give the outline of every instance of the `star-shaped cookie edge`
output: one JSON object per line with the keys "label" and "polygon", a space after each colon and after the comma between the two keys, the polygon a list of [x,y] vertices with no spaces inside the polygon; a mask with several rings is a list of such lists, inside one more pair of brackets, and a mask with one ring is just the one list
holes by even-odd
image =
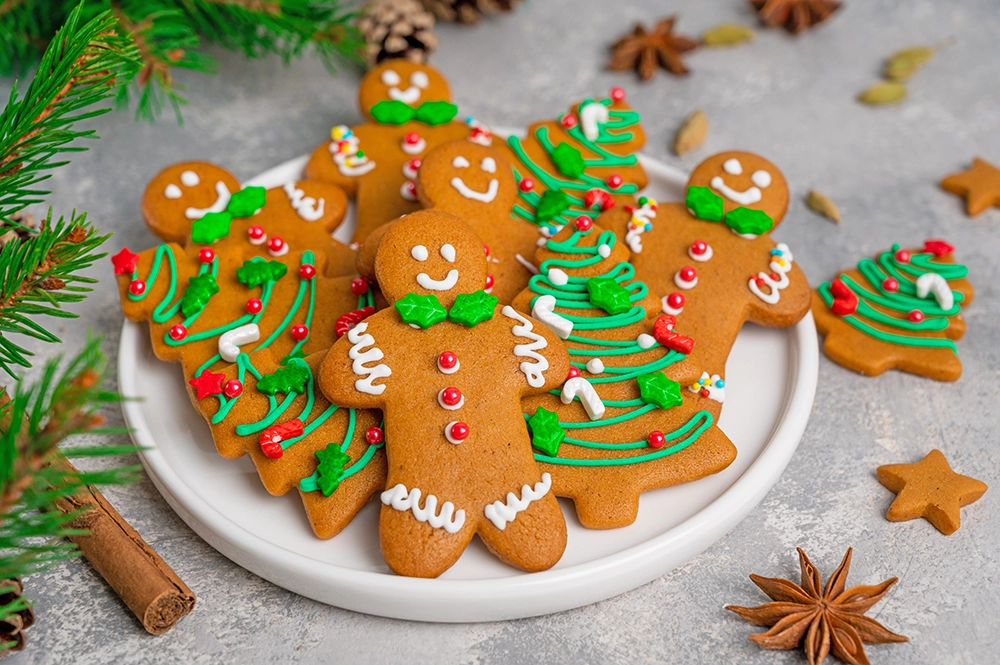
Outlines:
{"label": "star-shaped cookie edge", "polygon": [[[966,211],[969,216],[975,216],[992,206],[1000,207],[1000,169],[980,157],[973,157],[972,165],[969,169],[949,175],[942,179],[940,185],[945,190],[966,199]],[[980,183],[979,179],[986,179],[986,183]]]}

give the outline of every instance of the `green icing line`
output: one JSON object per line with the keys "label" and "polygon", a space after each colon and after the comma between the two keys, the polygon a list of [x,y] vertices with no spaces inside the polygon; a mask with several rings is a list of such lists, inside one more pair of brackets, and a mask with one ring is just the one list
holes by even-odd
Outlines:
{"label": "green icing line", "polygon": [[[311,288],[311,282],[314,280],[300,280],[299,287],[295,298],[290,309],[281,323],[271,334],[263,344],[255,348],[259,350],[266,348],[285,330],[298,310],[305,296],[307,290]],[[312,265],[314,262],[314,254],[310,251],[304,251],[302,258],[302,264],[308,264]],[[310,297],[310,308],[312,301],[312,297]]]}
{"label": "green icing line", "polygon": [[641,416],[657,408],[654,404],[646,404],[640,408],[619,415],[611,418],[605,418],[595,421],[571,422],[564,422],[560,421],[560,425],[566,429],[587,429],[612,425],[627,421]]}
{"label": "green icing line", "polygon": [[[140,295],[133,295],[130,291],[127,297],[136,302],[144,300],[151,291],[151,287],[158,279],[163,257],[167,256],[170,272],[168,292],[152,312],[151,319],[157,323],[164,323],[175,315],[180,308],[180,300],[172,306],[168,307],[168,303],[172,300],[177,288],[177,272],[176,261],[171,249],[168,245],[162,244],[157,247],[154,257],[154,260],[149,273],[146,279],[147,287]],[[138,276],[137,270],[132,276],[135,280]]]}

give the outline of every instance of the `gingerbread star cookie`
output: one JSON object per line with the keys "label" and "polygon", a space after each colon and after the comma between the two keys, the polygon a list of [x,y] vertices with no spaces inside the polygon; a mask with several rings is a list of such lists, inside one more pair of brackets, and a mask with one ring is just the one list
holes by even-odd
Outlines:
{"label": "gingerbread star cookie", "polygon": [[966,198],[966,207],[968,216],[975,216],[992,206],[1000,207],[1000,169],[979,157],[974,157],[971,169],[944,177],[940,184],[942,188],[949,192]]}
{"label": "gingerbread star cookie", "polygon": [[960,508],[978,500],[989,489],[984,482],[953,472],[942,452],[935,449],[919,462],[912,464],[881,465],[877,470],[877,478],[889,490],[897,494],[886,515],[889,521],[906,521],[923,517],[945,535],[953,534],[960,527]]}

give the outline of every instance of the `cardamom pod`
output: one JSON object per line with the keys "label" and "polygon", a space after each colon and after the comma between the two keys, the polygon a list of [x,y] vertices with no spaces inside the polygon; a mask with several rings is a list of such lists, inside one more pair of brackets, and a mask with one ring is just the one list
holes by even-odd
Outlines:
{"label": "cardamom pod", "polygon": [[895,104],[899,102],[906,96],[907,90],[904,83],[896,81],[884,81],[873,85],[865,90],[858,96],[858,100],[863,103],[874,106]]}
{"label": "cardamom pod", "polygon": [[809,208],[833,221],[839,225],[841,221],[841,216],[839,210],[829,197],[815,190],[810,190],[807,195],[806,199],[806,203]]}
{"label": "cardamom pod", "polygon": [[709,125],[707,116],[700,108],[689,115],[678,130],[674,138],[673,149],[678,156],[682,156],[700,146],[706,140]]}
{"label": "cardamom pod", "polygon": [[702,42],[705,46],[714,47],[726,47],[738,45],[746,42],[753,41],[755,34],[751,28],[740,24],[730,23],[723,23],[707,30],[702,35]]}
{"label": "cardamom pod", "polygon": [[891,55],[886,62],[883,73],[887,79],[898,81],[907,79],[928,62],[936,52],[936,48],[929,46],[918,46],[900,50]]}

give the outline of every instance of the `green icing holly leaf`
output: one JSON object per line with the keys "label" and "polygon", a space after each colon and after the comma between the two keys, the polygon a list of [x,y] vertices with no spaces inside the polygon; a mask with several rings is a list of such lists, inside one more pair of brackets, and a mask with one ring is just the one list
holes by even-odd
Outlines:
{"label": "green icing holly leaf", "polygon": [[499,299],[480,290],[474,293],[458,295],[448,315],[449,320],[466,326],[470,328],[493,317],[495,308]]}
{"label": "green icing holly leaf", "polygon": [[371,117],[377,122],[382,124],[399,125],[413,120],[416,114],[416,110],[400,100],[382,100],[377,103],[371,108],[370,113]]}
{"label": "green icing holly leaf", "polygon": [[566,435],[566,431],[559,425],[557,414],[540,406],[527,422],[529,428],[531,432],[531,440],[534,447],[551,457],[557,456],[559,447]]}
{"label": "green icing holly leaf", "polygon": [[245,261],[243,265],[236,270],[236,276],[238,281],[249,288],[254,288],[266,282],[278,280],[286,274],[287,270],[287,266],[281,262],[272,260],[268,261],[257,258],[252,260]]}
{"label": "green icing holly leaf", "polygon": [[318,461],[317,469],[316,486],[328,498],[338,487],[344,473],[346,464],[351,460],[350,456],[341,451],[339,444],[331,443],[323,450],[319,450],[314,453]]}
{"label": "green icing holly leaf", "polygon": [[232,195],[226,209],[233,217],[240,218],[245,218],[253,215],[264,206],[266,198],[266,189],[261,186],[249,186],[244,188]]}
{"label": "green icing holly leaf", "polygon": [[288,365],[277,369],[271,373],[263,375],[256,385],[256,389],[261,393],[272,396],[278,393],[303,393],[311,375],[308,365],[303,360],[295,359]]}
{"label": "green icing holly leaf", "polygon": [[740,234],[745,234],[760,235],[770,230],[773,225],[773,220],[765,212],[758,210],[744,207],[740,207],[727,213],[725,217],[725,224]]}
{"label": "green icing holly leaf", "polygon": [[447,319],[447,311],[433,294],[422,296],[411,293],[394,303],[404,323],[418,326],[422,329],[426,329]]}
{"label": "green icing holly leaf", "polygon": [[232,214],[227,211],[221,212],[211,212],[207,213],[199,219],[192,222],[191,239],[193,243],[200,244],[211,244],[229,235],[232,218]]}
{"label": "green icing holly leaf", "polygon": [[688,188],[685,202],[687,207],[696,218],[703,220],[717,222],[721,221],[723,217],[723,199],[707,187],[693,186]]}
{"label": "green icing holly leaf", "polygon": [[210,298],[221,290],[211,272],[206,272],[189,278],[189,284],[181,300],[181,310],[185,318],[191,317],[201,312],[207,304]]}
{"label": "green icing holly leaf", "polygon": [[434,126],[440,125],[449,122],[456,116],[458,109],[456,105],[446,101],[429,101],[421,104],[416,111],[415,119],[426,124]]}
{"label": "green icing holly leaf", "polygon": [[613,315],[625,313],[631,309],[631,303],[628,290],[623,287],[613,278],[599,277],[591,277],[586,284],[591,303]]}
{"label": "green icing holly leaf", "polygon": [[542,195],[536,209],[535,220],[541,223],[548,222],[563,214],[570,206],[569,196],[560,190],[554,190],[550,189],[545,191]]}
{"label": "green icing holly leaf", "polygon": [[670,379],[660,372],[638,376],[636,380],[639,386],[641,399],[646,403],[653,404],[662,409],[666,409],[681,405],[683,400],[679,383]]}
{"label": "green icing holly leaf", "polygon": [[579,179],[585,173],[585,164],[580,151],[566,143],[562,142],[551,152],[551,158],[559,172],[568,177],[575,180]]}

